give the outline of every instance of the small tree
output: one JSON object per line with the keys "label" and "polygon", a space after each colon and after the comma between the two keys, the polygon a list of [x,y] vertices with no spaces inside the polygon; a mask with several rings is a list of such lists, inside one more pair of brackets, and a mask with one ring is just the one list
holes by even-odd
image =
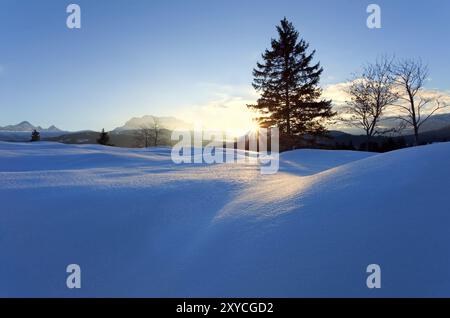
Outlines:
{"label": "small tree", "polygon": [[141,126],[141,128],[137,130],[135,134],[135,138],[136,146],[139,147],[144,147],[146,148],[150,146],[150,144],[152,136],[152,129],[146,126]]}
{"label": "small tree", "polygon": [[156,117],[152,116],[153,122],[142,126],[136,131],[135,136],[135,142],[137,147],[144,147],[146,148],[152,146],[156,147],[158,145],[160,134],[160,120]]}
{"label": "small tree", "polygon": [[160,129],[160,122],[158,118],[153,116],[152,119],[153,119],[152,132],[154,142],[154,146],[157,147],[159,139]]}
{"label": "small tree", "polygon": [[398,98],[398,96],[394,89],[394,82],[391,75],[391,70],[392,62],[386,58],[382,58],[373,64],[369,64],[363,68],[361,76],[355,75],[350,87],[346,90],[351,99],[344,108],[342,120],[353,126],[363,129],[366,135],[365,147],[368,152],[372,143],[372,138],[377,135],[388,131],[380,129],[380,124],[383,114],[388,106],[393,104]]}
{"label": "small tree", "polygon": [[109,141],[109,135],[103,128],[102,131],[100,134],[100,136],[98,140],[97,138],[97,142],[102,145],[108,145]]}
{"label": "small tree", "polygon": [[36,129],[32,131],[31,139],[31,143],[32,142],[40,141],[40,134]]}

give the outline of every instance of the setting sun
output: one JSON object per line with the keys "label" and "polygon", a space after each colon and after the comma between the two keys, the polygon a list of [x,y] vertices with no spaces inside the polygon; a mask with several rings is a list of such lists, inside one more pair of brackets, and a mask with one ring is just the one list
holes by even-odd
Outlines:
{"label": "setting sun", "polygon": [[255,120],[252,123],[251,127],[250,125],[250,132],[254,133],[258,131],[259,131],[260,127],[259,123]]}

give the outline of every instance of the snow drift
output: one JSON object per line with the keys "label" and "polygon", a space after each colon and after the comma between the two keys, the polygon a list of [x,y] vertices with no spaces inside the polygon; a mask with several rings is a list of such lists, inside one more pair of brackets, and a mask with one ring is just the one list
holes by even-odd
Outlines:
{"label": "snow drift", "polygon": [[[170,158],[170,149],[135,150],[93,146],[71,146],[52,143],[22,144],[0,143],[0,296],[69,297],[95,296],[150,297],[269,297],[352,296],[363,297],[450,296],[450,212],[447,195],[450,187],[450,143],[411,148],[380,155],[345,151],[300,150],[281,154],[279,174],[263,177],[256,162],[213,165],[174,165]],[[70,290],[66,287],[66,265],[80,264],[82,272],[82,289]],[[366,266],[375,263],[382,268],[382,289],[369,290],[366,285]]]}

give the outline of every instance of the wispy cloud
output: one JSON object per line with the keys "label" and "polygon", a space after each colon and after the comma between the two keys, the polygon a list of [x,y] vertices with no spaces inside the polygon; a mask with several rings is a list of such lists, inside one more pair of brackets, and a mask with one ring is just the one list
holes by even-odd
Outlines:
{"label": "wispy cloud", "polygon": [[192,105],[186,110],[181,112],[181,116],[186,120],[201,126],[205,129],[212,130],[220,130],[231,131],[237,134],[245,132],[252,127],[253,120],[258,114],[247,108],[247,104],[255,103],[258,96],[251,86],[240,86],[222,85],[214,83],[198,83],[199,88],[208,91],[209,97],[208,101],[200,105]]}
{"label": "wispy cloud", "polygon": [[335,106],[343,106],[350,98],[348,94],[347,95],[346,90],[351,84],[351,82],[340,82],[342,83],[330,84],[325,86],[323,90],[323,98],[327,99],[332,101]]}

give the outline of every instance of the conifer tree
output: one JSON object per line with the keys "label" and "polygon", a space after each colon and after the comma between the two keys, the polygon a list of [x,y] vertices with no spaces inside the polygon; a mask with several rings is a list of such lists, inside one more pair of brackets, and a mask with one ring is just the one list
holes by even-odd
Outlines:
{"label": "conifer tree", "polygon": [[98,143],[102,145],[108,145],[109,141],[109,136],[107,132],[106,133],[104,129],[102,129],[102,132],[100,134],[100,138],[98,139],[97,140]]}
{"label": "conifer tree", "polygon": [[335,115],[331,108],[331,101],[321,99],[322,89],[318,86],[322,70],[320,63],[312,64],[315,51],[308,53],[309,44],[300,38],[292,23],[285,18],[277,28],[279,39],[272,39],[271,48],[262,53],[263,63],[258,62],[253,72],[254,79],[253,86],[261,95],[256,105],[248,105],[248,107],[256,110],[262,115],[259,119],[260,125],[264,127],[272,127],[276,126],[280,129],[280,133],[290,136],[309,134],[316,135],[325,133],[324,120],[330,118]]}
{"label": "conifer tree", "polygon": [[40,133],[35,129],[32,131],[31,142],[40,141]]}

